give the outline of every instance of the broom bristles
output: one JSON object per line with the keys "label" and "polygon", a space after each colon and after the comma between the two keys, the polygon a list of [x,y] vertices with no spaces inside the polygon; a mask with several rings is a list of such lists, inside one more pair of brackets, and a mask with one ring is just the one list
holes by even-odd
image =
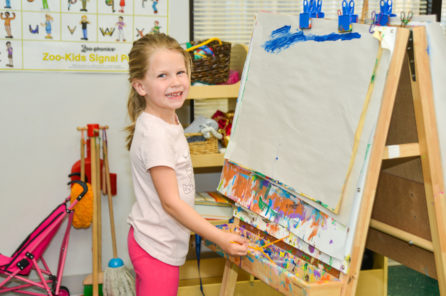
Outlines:
{"label": "broom bristles", "polygon": [[129,270],[125,265],[120,267],[110,268],[111,267],[106,268],[104,272],[103,285],[103,296],[131,296],[136,294],[135,289],[135,280],[133,276]]}

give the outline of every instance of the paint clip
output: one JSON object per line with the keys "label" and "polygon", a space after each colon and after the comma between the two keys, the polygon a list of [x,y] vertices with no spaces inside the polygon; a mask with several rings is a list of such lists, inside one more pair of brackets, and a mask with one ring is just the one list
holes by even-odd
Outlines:
{"label": "paint clip", "polygon": [[304,0],[303,3],[303,11],[299,16],[299,28],[302,29],[311,29],[312,23],[312,18],[324,18],[325,14],[322,10],[322,0]]}
{"label": "paint clip", "polygon": [[352,32],[352,25],[353,23],[357,23],[358,19],[358,15],[354,14],[354,7],[355,5],[354,0],[350,0],[347,4],[347,0],[343,0],[342,3],[342,11],[338,9],[338,29],[339,33],[347,33]]}
{"label": "paint clip", "polygon": [[392,6],[393,8],[392,0],[381,0],[380,3],[380,13],[375,16],[374,23],[376,25],[383,26],[387,26],[390,22],[390,18],[396,16],[396,14],[392,13]]}
{"label": "paint clip", "polygon": [[326,13],[322,12],[322,0],[310,0],[310,17],[313,18],[324,18]]}
{"label": "paint clip", "polygon": [[302,29],[311,29],[310,7],[310,4],[308,0],[304,0],[303,3],[303,11],[299,16],[299,28]]}

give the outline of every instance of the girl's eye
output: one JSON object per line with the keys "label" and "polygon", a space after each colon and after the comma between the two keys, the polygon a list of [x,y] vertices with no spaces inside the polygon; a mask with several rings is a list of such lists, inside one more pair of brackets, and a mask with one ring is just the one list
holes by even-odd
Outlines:
{"label": "girl's eye", "polygon": [[166,76],[166,74],[160,74],[156,77],[161,78],[167,77]]}
{"label": "girl's eye", "polygon": [[186,74],[186,71],[182,70],[181,72],[180,70],[177,74],[177,75],[181,75]]}

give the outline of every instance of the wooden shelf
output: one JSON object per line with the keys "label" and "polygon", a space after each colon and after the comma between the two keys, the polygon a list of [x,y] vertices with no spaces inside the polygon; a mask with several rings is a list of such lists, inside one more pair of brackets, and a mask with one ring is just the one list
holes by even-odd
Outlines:
{"label": "wooden shelf", "polygon": [[216,167],[220,167],[223,165],[224,159],[224,154],[222,153],[218,153],[216,154],[203,154],[197,155],[191,154],[192,163],[194,168],[201,168]]}
{"label": "wooden shelf", "polygon": [[[237,99],[240,86],[240,81],[230,85],[213,85],[191,86],[187,99],[188,100],[222,99]],[[224,161],[224,154],[213,154],[191,155],[193,167],[201,172],[206,172],[207,169],[213,170],[216,168],[222,168]],[[235,70],[242,74],[245,61],[248,51],[247,46],[242,44],[232,44],[231,50],[230,67],[231,70]]]}
{"label": "wooden shelf", "polygon": [[191,86],[187,99],[202,100],[202,99],[225,98],[237,98],[240,86],[240,82],[230,85],[220,85],[198,86]]}

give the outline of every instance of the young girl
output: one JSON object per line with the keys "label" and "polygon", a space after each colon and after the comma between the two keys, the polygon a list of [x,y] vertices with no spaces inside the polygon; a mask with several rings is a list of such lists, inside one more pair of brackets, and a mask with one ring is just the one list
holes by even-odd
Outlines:
{"label": "young girl", "polygon": [[179,281],[179,266],[183,264],[189,247],[190,230],[217,244],[227,253],[234,256],[246,255],[248,246],[246,241],[239,235],[223,231],[210,224],[193,209],[195,190],[193,172],[188,145],[184,133],[175,111],[183,105],[189,91],[191,64],[190,57],[172,37],[162,34],[148,34],[133,43],[129,56],[129,80],[132,86],[128,101],[128,112],[132,123],[128,128],[127,146],[130,152],[133,183],[136,200],[128,219],[131,226],[128,237],[129,254],[136,273],[136,295],[176,295]]}

